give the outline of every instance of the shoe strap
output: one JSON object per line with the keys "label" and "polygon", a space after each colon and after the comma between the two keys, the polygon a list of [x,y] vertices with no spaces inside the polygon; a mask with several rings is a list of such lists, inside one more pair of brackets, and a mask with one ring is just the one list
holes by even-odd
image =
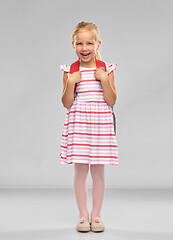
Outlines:
{"label": "shoe strap", "polygon": [[101,221],[100,217],[95,217],[93,221],[97,223],[99,223]]}
{"label": "shoe strap", "polygon": [[85,223],[83,222],[88,220],[87,219],[83,217],[80,218],[80,223]]}

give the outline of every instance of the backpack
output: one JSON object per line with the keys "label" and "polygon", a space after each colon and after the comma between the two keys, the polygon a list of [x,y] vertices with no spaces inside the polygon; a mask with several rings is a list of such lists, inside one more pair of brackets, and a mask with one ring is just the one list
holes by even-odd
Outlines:
{"label": "backpack", "polygon": [[[80,63],[80,62],[78,59],[77,61],[71,64],[70,69],[70,74],[75,73],[73,72],[79,71]],[[96,59],[96,67],[101,69],[105,71],[106,71],[106,65],[103,61]],[[115,115],[113,111],[113,106],[112,109],[113,114],[114,130],[116,136],[116,119]],[[77,94],[76,91],[77,83],[75,85],[74,92],[74,96],[75,98]]]}

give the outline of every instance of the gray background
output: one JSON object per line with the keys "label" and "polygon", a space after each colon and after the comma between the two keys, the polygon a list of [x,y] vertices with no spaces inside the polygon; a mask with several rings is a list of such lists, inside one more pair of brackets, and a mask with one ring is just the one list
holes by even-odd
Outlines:
{"label": "gray background", "polygon": [[[63,106],[61,102],[62,82],[62,72],[59,64],[69,64],[76,60],[76,56],[70,42],[71,35],[75,26],[81,21],[95,22],[101,33],[102,44],[100,51],[103,61],[110,63],[118,63],[116,74],[116,85],[118,96],[114,109],[117,119],[117,139],[119,150],[119,166],[105,166],[106,187],[131,187],[148,188],[173,187],[173,178],[172,169],[173,165],[172,142],[172,110],[171,105],[173,85],[172,81],[173,75],[172,62],[173,58],[172,47],[173,38],[172,29],[172,1],[147,0],[115,1],[70,1],[36,0],[32,1],[12,0],[0,1],[0,95],[1,99],[0,104],[0,187],[73,187],[74,165],[60,165],[60,145],[62,130],[67,110]],[[90,188],[92,182],[89,173],[88,182]]]}

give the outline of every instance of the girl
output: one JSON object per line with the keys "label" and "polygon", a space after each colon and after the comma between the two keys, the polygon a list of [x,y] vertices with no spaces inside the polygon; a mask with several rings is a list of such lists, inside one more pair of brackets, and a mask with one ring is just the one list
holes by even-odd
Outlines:
{"label": "girl", "polygon": [[[71,65],[61,65],[61,69],[64,71],[63,80],[62,102],[64,107],[67,108],[66,120],[65,120],[61,142],[61,158],[60,162],[70,164],[74,163],[75,167],[74,187],[75,191],[76,199],[80,215],[80,220],[77,226],[77,231],[91,231],[104,231],[104,225],[100,216],[105,189],[104,168],[104,164],[118,165],[117,143],[114,129],[112,107],[115,103],[117,97],[114,78],[115,78],[114,71],[118,65],[106,63],[106,71],[96,67],[96,61],[102,59],[98,51],[101,43],[99,30],[95,24],[82,21],[75,28],[72,35],[71,42],[74,48],[80,64],[79,70],[70,75],[70,69]],[[92,194],[93,206],[89,223],[89,213],[87,209],[87,177],[90,165],[90,170],[93,183],[92,190]],[[78,96],[74,97],[74,91],[76,85],[76,95]]]}

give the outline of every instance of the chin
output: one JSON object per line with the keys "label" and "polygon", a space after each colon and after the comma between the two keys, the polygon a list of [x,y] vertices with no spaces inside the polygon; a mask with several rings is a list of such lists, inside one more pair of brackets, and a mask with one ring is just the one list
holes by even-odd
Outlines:
{"label": "chin", "polygon": [[84,62],[90,62],[94,60],[95,58],[93,56],[92,58],[87,59],[79,58]]}

